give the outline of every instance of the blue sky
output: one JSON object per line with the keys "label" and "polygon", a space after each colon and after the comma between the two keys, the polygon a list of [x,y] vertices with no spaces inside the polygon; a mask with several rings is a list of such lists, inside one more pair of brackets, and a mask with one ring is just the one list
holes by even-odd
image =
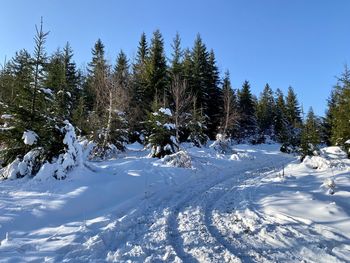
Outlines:
{"label": "blue sky", "polygon": [[221,73],[228,69],[235,88],[240,87],[245,78],[250,81],[254,93],[259,94],[267,81],[273,89],[280,88],[285,92],[290,84],[296,91],[305,111],[312,105],[317,114],[324,115],[326,100],[336,80],[335,76],[341,73],[345,63],[350,63],[350,0],[240,0],[178,0],[174,1],[158,0],[129,0],[122,1],[84,0],[38,0],[34,1],[18,0],[2,0],[0,6],[0,61],[13,56],[14,52],[22,48],[32,50],[35,27],[40,21],[40,16],[44,16],[44,28],[50,31],[47,43],[48,53],[64,45],[66,41],[70,42],[75,52],[75,59],[80,67],[90,61],[92,47],[97,38],[101,38],[106,47],[107,58],[114,63],[118,51],[122,48],[131,59],[134,55],[141,33],[145,32],[149,38],[155,29],[160,29],[165,39],[167,54],[170,58],[171,51],[170,44],[176,32],[180,33],[184,47],[192,46],[196,34],[200,33],[208,48],[214,48]]}

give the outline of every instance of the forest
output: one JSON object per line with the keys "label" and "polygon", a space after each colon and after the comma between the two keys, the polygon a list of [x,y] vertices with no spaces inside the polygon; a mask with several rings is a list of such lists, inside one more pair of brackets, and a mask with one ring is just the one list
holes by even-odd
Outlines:
{"label": "forest", "polygon": [[45,42],[50,36],[41,23],[36,29],[34,40],[34,50],[32,54],[25,49],[19,50],[14,56],[3,63],[0,72],[0,157],[2,168],[0,178],[19,178],[27,175],[35,176],[45,163],[56,163],[63,167],[55,170],[54,178],[63,179],[67,171],[76,164],[79,153],[75,145],[80,137],[95,142],[90,158],[107,159],[124,151],[127,143],[139,142],[151,149],[151,157],[160,158],[179,151],[181,142],[188,142],[199,148],[214,139],[239,143],[259,144],[277,142],[281,144],[281,151],[289,153],[297,152],[304,156],[316,154],[320,146],[335,145],[343,147],[349,155],[350,137],[349,111],[350,107],[350,71],[346,65],[335,83],[327,102],[327,111],[324,117],[316,116],[311,107],[305,114],[292,87],[284,94],[281,89],[273,89],[267,82],[260,94],[253,94],[248,80],[244,81],[241,87],[232,87],[229,71],[219,72],[214,50],[208,48],[199,33],[195,39],[192,47],[182,47],[180,34],[176,34],[173,40],[171,54],[165,54],[163,37],[159,30],[155,30],[152,36],[141,35],[135,58],[130,58],[121,50],[113,63],[105,58],[105,46],[99,38],[91,49],[91,59],[86,68],[78,68],[74,60],[74,52],[69,42],[51,54],[46,53]]}

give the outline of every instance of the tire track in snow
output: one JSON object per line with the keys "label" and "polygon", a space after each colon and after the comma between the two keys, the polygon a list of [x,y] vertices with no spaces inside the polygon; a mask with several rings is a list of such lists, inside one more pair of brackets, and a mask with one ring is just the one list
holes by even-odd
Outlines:
{"label": "tire track in snow", "polygon": [[[276,167],[260,167],[264,165],[271,164],[271,160],[268,159],[267,161],[256,163],[257,169],[245,168],[235,172],[235,175],[228,175],[211,183],[199,191],[197,191],[192,195],[188,195],[188,198],[186,198],[176,206],[173,212],[168,219],[168,238],[177,255],[185,262],[198,262],[184,247],[184,240],[181,234],[179,221],[180,212],[183,208],[190,207],[190,208],[194,206],[196,200],[205,200],[205,205],[201,206],[205,209],[201,212],[204,214],[203,219],[198,221],[195,225],[196,229],[191,230],[202,234],[202,236],[207,236],[206,244],[210,241],[212,247],[221,247],[221,251],[225,250],[234,257],[238,259],[235,254],[239,252],[239,256],[247,260],[247,256],[240,252],[220,235],[219,231],[215,228],[211,219],[210,213],[220,195],[221,191],[213,196],[210,196],[212,191],[216,189],[222,189],[223,187],[227,187],[227,184],[231,185],[229,181],[233,180],[233,184],[237,185],[244,177],[244,172],[258,172],[266,169],[271,170]],[[202,250],[206,250],[205,246]],[[178,245],[182,243],[182,246]]]}

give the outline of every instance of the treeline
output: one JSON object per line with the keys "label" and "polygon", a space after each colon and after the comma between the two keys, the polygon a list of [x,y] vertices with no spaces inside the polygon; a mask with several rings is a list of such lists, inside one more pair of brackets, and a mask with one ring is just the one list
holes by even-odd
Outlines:
{"label": "treeline", "polygon": [[[78,69],[73,59],[73,51],[69,43],[49,56],[45,51],[45,43],[48,33],[44,32],[41,24],[35,37],[35,48],[33,54],[24,49],[17,52],[13,58],[4,64],[0,72],[0,137],[3,165],[7,165],[17,158],[22,158],[26,153],[34,148],[41,148],[42,160],[50,161],[67,148],[63,140],[62,128],[68,120],[75,127],[79,134],[95,141],[94,155],[103,158],[112,152],[123,151],[126,143],[137,141],[152,146],[152,156],[159,157],[177,151],[179,142],[190,142],[197,146],[205,144],[207,140],[214,139],[218,133],[238,142],[261,143],[268,141],[276,141],[282,143],[282,151],[292,151],[300,147],[304,154],[309,154],[321,143],[344,145],[350,137],[349,118],[349,73],[347,69],[340,79],[329,100],[329,108],[326,118],[319,118],[310,110],[305,121],[296,94],[290,86],[286,95],[279,89],[273,91],[267,83],[258,98],[252,94],[250,84],[247,80],[237,89],[231,86],[229,71],[221,78],[213,49],[209,50],[198,34],[192,48],[182,48],[180,34],[175,35],[172,45],[172,53],[169,60],[165,54],[163,37],[160,31],[156,30],[149,41],[143,33],[138,44],[136,57],[131,60],[121,50],[113,64],[105,59],[105,47],[99,38],[92,49],[92,58],[86,69]],[[26,131],[36,138],[29,144],[23,142]]]}

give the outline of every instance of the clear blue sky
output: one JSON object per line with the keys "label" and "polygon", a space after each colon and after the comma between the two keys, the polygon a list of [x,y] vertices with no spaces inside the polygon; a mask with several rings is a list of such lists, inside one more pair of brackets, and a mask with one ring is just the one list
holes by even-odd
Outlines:
{"label": "clear blue sky", "polygon": [[107,58],[113,62],[120,49],[124,50],[130,58],[134,57],[140,36],[143,30],[149,38],[155,29],[160,29],[165,39],[167,54],[170,58],[170,44],[176,32],[180,33],[184,46],[191,46],[198,31],[208,47],[215,50],[220,71],[230,70],[233,86],[238,88],[246,78],[251,82],[253,93],[259,94],[267,81],[273,89],[280,88],[286,92],[289,85],[293,86],[305,111],[312,105],[317,114],[324,115],[326,100],[332,87],[336,81],[335,76],[341,74],[344,63],[350,63],[350,0],[221,0],[146,0],[105,1],[73,0],[2,0],[0,7],[0,58],[3,62],[5,57],[12,57],[15,51],[24,48],[32,50],[35,27],[40,21],[40,16],[44,16],[44,27],[51,32],[46,43],[49,52],[65,45],[66,40],[70,42],[75,52],[75,59],[79,66],[84,66],[90,60],[92,47],[97,38],[101,38],[106,47]]}

